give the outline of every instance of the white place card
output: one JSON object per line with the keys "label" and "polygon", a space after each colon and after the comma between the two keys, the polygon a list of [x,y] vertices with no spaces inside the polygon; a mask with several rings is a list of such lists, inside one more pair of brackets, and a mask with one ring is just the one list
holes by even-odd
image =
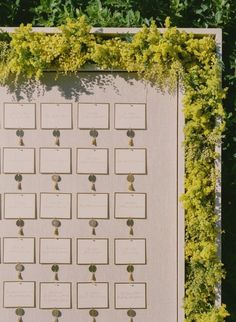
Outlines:
{"label": "white place card", "polygon": [[34,193],[19,194],[17,193],[5,193],[4,196],[4,218],[7,219],[19,219],[17,218],[26,219],[35,219],[36,217],[36,194]]}
{"label": "white place card", "polygon": [[115,193],[115,218],[126,218],[141,219],[145,219],[146,217],[146,194],[144,193]]}
{"label": "white place card", "polygon": [[143,265],[141,264],[146,264],[146,239],[115,239],[115,264],[138,264]]}
{"label": "white place card", "polygon": [[72,104],[68,103],[42,103],[41,106],[41,128],[44,129],[71,129],[72,127]]}
{"label": "white place card", "polygon": [[28,263],[30,264],[35,263],[35,238],[20,238],[22,237],[17,238],[5,237],[7,238],[3,238],[3,262],[6,263]]}
{"label": "white place card", "polygon": [[71,238],[40,238],[40,264],[70,264],[72,263],[72,259]]}
{"label": "white place card", "polygon": [[91,218],[100,219],[108,219],[109,215],[109,195],[106,193],[80,193],[78,194],[77,195],[77,217],[80,219],[87,219]]}
{"label": "white place card", "polygon": [[40,218],[53,219],[51,218],[64,219],[70,219],[72,210],[71,207],[72,196],[71,193],[41,193],[40,196]]}
{"label": "white place card", "polygon": [[130,174],[128,173],[137,174],[146,174],[147,172],[146,149],[115,149],[115,170],[116,174]]}
{"label": "white place card", "polygon": [[77,283],[77,308],[80,309],[91,309],[89,308],[102,309],[109,308],[109,288],[108,283],[102,283],[98,282],[100,283]]}
{"label": "white place card", "polygon": [[67,282],[59,283],[52,283],[48,282],[48,283],[41,282],[40,285],[40,308],[43,309],[70,309],[72,306],[72,294],[71,283]]}
{"label": "white place card", "polygon": [[70,174],[71,172],[72,165],[71,164],[71,149],[69,148],[41,148],[40,151],[40,173],[45,173],[47,174],[51,173]]}
{"label": "white place card", "polygon": [[34,174],[35,172],[35,149],[33,148],[4,148],[3,151],[3,172],[6,173],[19,173]]}
{"label": "white place card", "polygon": [[91,128],[100,129],[108,129],[109,127],[109,104],[103,103],[79,103],[78,106],[78,128],[83,129],[93,129]]}
{"label": "white place card", "polygon": [[35,306],[35,295],[36,291],[35,286],[35,282],[19,282],[5,281],[3,287],[3,306],[6,308],[15,308],[19,307],[28,308],[34,308]]}
{"label": "white place card", "polygon": [[35,129],[36,127],[36,107],[34,103],[5,103],[4,106],[4,128],[7,129]]}
{"label": "white place card", "polygon": [[143,309],[147,308],[146,287],[146,283],[116,283],[115,286],[115,308],[118,309],[127,309],[131,308],[135,309]]}
{"label": "white place card", "polygon": [[121,103],[121,104],[117,103],[116,105],[115,103],[115,128],[118,129],[139,129],[143,130],[146,129],[146,104],[139,103],[135,104],[125,104]]}
{"label": "white place card", "polygon": [[107,264],[109,263],[108,254],[108,239],[77,239],[77,264],[81,264],[79,265],[86,264],[88,265],[93,264]]}
{"label": "white place card", "polygon": [[77,149],[77,173],[82,174],[108,174],[108,149]]}

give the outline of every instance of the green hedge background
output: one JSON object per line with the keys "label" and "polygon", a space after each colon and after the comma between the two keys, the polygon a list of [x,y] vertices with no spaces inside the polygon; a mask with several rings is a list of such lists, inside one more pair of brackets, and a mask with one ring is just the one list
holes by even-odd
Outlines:
{"label": "green hedge background", "polygon": [[236,104],[236,0],[123,0],[93,0],[89,1],[83,0],[13,0],[0,0],[0,26],[17,26],[22,23],[31,23],[35,26],[57,26],[64,23],[67,17],[74,18],[82,15],[86,15],[90,24],[94,26],[127,27],[138,27],[144,24],[149,25],[152,19],[162,28],[167,15],[171,18],[172,24],[178,27],[223,28],[223,86],[228,88],[228,94],[224,104],[227,115],[227,122],[223,142],[223,150],[222,159],[223,163],[222,178],[222,219],[224,232],[222,238],[223,244],[222,248],[223,260],[227,273],[226,278],[223,282],[223,301],[231,315],[226,321],[236,322],[236,224]]}

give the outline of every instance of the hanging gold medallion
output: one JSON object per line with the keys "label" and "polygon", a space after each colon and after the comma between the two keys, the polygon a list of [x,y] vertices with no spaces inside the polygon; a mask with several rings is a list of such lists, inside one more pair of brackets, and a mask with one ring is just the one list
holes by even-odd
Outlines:
{"label": "hanging gold medallion", "polygon": [[15,180],[17,183],[17,188],[18,190],[22,190],[22,184],[21,183],[23,178],[21,174],[20,175],[19,173],[15,175]]}
{"label": "hanging gold medallion", "polygon": [[61,181],[61,177],[58,175],[54,174],[53,176],[52,174],[52,180],[54,184],[54,189],[58,191],[59,189],[60,191],[58,183]]}
{"label": "hanging gold medallion", "polygon": [[53,135],[55,138],[55,145],[60,146],[60,138],[59,140],[60,136],[60,131],[58,129],[54,129],[53,131]]}
{"label": "hanging gold medallion", "polygon": [[24,235],[24,231],[23,230],[24,224],[25,224],[23,219],[17,219],[16,224],[16,225],[19,229],[18,234],[22,236]]}
{"label": "hanging gold medallion", "polygon": [[136,313],[133,309],[129,309],[127,312],[128,317],[130,317],[130,318],[129,322],[133,322],[135,320],[133,319],[136,315]]}
{"label": "hanging gold medallion", "polygon": [[98,132],[96,129],[91,129],[89,133],[92,138],[92,145],[97,146],[97,142]]}
{"label": "hanging gold medallion", "polygon": [[22,316],[23,317],[25,313],[25,312],[23,308],[19,307],[15,310],[15,314],[16,314],[18,318],[18,322],[23,322]]}
{"label": "hanging gold medallion", "polygon": [[59,321],[59,317],[63,316],[62,315],[61,311],[57,309],[55,309],[52,311],[52,315],[54,318],[54,322],[58,322]]}
{"label": "hanging gold medallion", "polygon": [[16,270],[18,274],[17,277],[19,280],[23,280],[22,273],[23,272],[25,268],[24,265],[23,265],[19,263],[17,265],[16,263],[15,270]]}
{"label": "hanging gold medallion", "polygon": [[134,142],[133,139],[135,136],[135,132],[131,129],[130,128],[127,132],[127,136],[129,137],[129,146],[134,146]]}
{"label": "hanging gold medallion", "polygon": [[92,282],[96,282],[96,278],[95,274],[97,270],[97,267],[94,265],[90,265],[89,268],[89,272],[92,273],[91,280]]}
{"label": "hanging gold medallion", "polygon": [[59,227],[61,227],[61,223],[60,220],[56,219],[53,219],[52,221],[52,225],[54,228],[54,235],[57,236],[59,235]]}
{"label": "hanging gold medallion", "polygon": [[55,281],[59,281],[59,276],[58,275],[59,269],[59,265],[55,264],[54,263],[51,267],[51,269],[54,274],[54,279]]}
{"label": "hanging gold medallion", "polygon": [[129,175],[128,173],[127,180],[129,184],[128,185],[128,190],[131,191],[135,191],[134,185],[133,184],[135,180],[135,179],[134,175],[130,173]]}
{"label": "hanging gold medallion", "polygon": [[127,222],[127,226],[131,229],[129,231],[129,235],[133,236],[134,234],[133,225],[134,227],[134,220],[132,219],[128,219]]}
{"label": "hanging gold medallion", "polygon": [[89,312],[89,315],[93,318],[92,321],[92,322],[96,322],[96,318],[99,314],[97,310],[93,309],[92,308]]}
{"label": "hanging gold medallion", "polygon": [[94,219],[91,219],[89,222],[89,226],[92,227],[92,235],[96,235],[96,228],[98,225],[98,221]]}
{"label": "hanging gold medallion", "polygon": [[91,188],[92,191],[96,191],[95,183],[96,181],[96,176],[94,174],[90,174],[88,178],[89,182],[91,182],[92,183]]}
{"label": "hanging gold medallion", "polygon": [[127,267],[127,271],[129,274],[129,282],[133,282],[134,280],[133,274],[134,270],[134,266],[132,265],[128,265]]}
{"label": "hanging gold medallion", "polygon": [[19,144],[20,146],[24,146],[23,138],[24,136],[24,131],[22,129],[18,129],[16,132],[16,134],[19,139]]}

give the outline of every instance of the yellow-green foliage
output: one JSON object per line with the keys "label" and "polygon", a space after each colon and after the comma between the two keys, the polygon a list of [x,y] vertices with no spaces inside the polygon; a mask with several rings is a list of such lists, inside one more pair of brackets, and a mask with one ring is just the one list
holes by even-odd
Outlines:
{"label": "yellow-green foliage", "polygon": [[225,91],[221,89],[220,77],[221,67],[217,57],[215,40],[211,37],[207,36],[197,38],[193,35],[169,26],[168,20],[165,33],[161,34],[154,23],[149,27],[144,27],[134,36],[128,40],[115,37],[106,38],[89,34],[90,28],[83,17],[75,21],[68,20],[67,24],[61,27],[61,33],[55,34],[33,33],[30,25],[19,27],[11,37],[10,44],[0,42],[0,80],[2,84],[7,84],[12,78],[17,81],[18,76],[22,75],[27,79],[39,79],[45,69],[53,68],[63,73],[76,72],[84,65],[90,63],[96,64],[101,68],[111,69],[120,68],[130,72],[137,72],[139,76],[153,83],[163,90],[167,88],[172,91],[176,88],[178,81],[183,85],[185,95],[183,100],[185,120],[185,163],[186,161],[185,193],[182,199],[185,209],[186,237],[185,251],[186,267],[186,294],[184,304],[187,322],[222,322],[228,314],[224,306],[214,306],[217,296],[216,286],[225,275],[218,254],[217,239],[220,233],[217,227],[218,218],[215,209],[215,194],[217,175],[215,167],[217,156],[214,148],[220,139],[224,126],[224,113],[221,100],[225,97]]}

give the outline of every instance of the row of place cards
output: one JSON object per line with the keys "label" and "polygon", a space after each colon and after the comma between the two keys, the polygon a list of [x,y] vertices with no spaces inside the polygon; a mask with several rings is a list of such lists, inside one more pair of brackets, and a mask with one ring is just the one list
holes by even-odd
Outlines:
{"label": "row of place cards", "polygon": [[[73,107],[71,103],[40,103],[40,123],[41,129],[73,129]],[[77,109],[77,127],[80,129],[89,129],[93,128],[106,130],[110,128],[110,104],[106,103],[79,103]],[[3,126],[6,129],[36,129],[36,104],[32,103],[4,103],[3,118],[4,123]],[[130,104],[116,103],[114,111],[115,116],[114,129],[130,129],[128,128],[144,130],[146,129],[146,104],[140,103]]]}
{"label": "row of place cards", "polygon": [[[76,172],[79,174],[109,174],[109,149],[105,148],[76,148]],[[39,148],[39,172],[43,174],[49,174],[53,173],[68,174],[72,174],[72,148]],[[17,148],[5,147],[3,150],[3,173],[9,174],[13,173],[32,174],[36,173],[36,167],[35,163],[36,155],[36,148]],[[147,174],[147,152],[145,148],[117,148],[114,150],[115,158],[115,174],[126,174],[130,173],[137,174]]]}
{"label": "row of place cards", "polygon": [[[72,309],[72,283],[66,282],[61,283],[41,282],[39,285],[39,307],[42,309],[53,309],[57,308],[62,309]],[[26,307],[32,308],[36,307],[36,283],[31,281],[23,282],[5,281],[3,285],[3,305],[5,308]],[[77,299],[77,309],[84,309],[97,308],[104,309],[109,308],[109,284],[101,282],[97,283],[85,283],[77,283],[76,287]],[[115,309],[128,309],[132,308],[143,309],[147,309],[146,283],[115,283],[114,287]]]}
{"label": "row of place cards", "polygon": [[[3,211],[4,219],[37,219],[37,193],[5,193],[3,197],[4,206],[3,207]],[[76,193],[77,203],[76,211],[78,219],[110,219],[109,200],[109,193]],[[39,218],[46,219],[51,219],[55,218],[60,219],[72,219],[72,193],[40,193],[39,199]],[[146,193],[117,193],[114,194],[114,200],[115,218],[122,218],[145,219],[147,214],[147,197]]]}
{"label": "row of place cards", "polygon": [[[105,265],[109,264],[109,238],[76,238],[76,265],[90,265],[92,264]],[[3,240],[3,263],[8,264],[24,263],[25,264],[32,264],[36,263],[36,237],[5,237]],[[130,264],[143,265],[147,264],[147,258],[146,239],[142,238],[118,238],[114,240],[114,265],[128,265]],[[72,252],[72,238],[39,238],[39,264],[72,264],[72,256],[75,252]]]}

